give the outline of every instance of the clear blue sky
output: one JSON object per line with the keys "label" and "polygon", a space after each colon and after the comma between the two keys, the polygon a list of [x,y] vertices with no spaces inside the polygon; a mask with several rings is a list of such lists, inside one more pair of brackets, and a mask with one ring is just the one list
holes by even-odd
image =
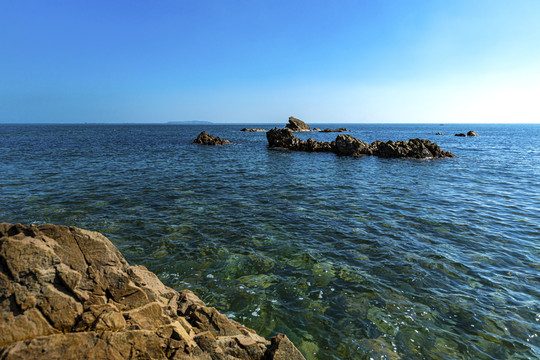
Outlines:
{"label": "clear blue sky", "polygon": [[255,123],[284,123],[291,114],[308,122],[540,122],[540,0],[412,0],[376,1],[216,0],[105,1],[51,0],[0,0],[0,122],[160,122],[190,120]]}

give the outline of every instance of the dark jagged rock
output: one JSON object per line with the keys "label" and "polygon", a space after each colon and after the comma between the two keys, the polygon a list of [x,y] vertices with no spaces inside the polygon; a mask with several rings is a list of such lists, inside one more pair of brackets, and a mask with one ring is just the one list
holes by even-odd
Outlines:
{"label": "dark jagged rock", "polygon": [[268,341],[249,329],[219,313],[215,308],[208,307],[190,290],[176,291],[166,286],[152,273],[142,266],[130,266],[112,243],[101,234],[71,227],[49,225],[31,226],[0,223],[0,359],[61,359],[66,357],[84,359],[253,359],[261,360],[280,359],[304,360],[297,349],[282,335]]}
{"label": "dark jagged rock", "polygon": [[339,134],[333,143],[323,142],[318,142],[312,139],[304,141],[294,136],[293,132],[288,129],[279,129],[275,128],[267,132],[267,137],[270,148],[283,148],[296,151],[319,152],[332,152],[338,155],[345,156],[356,156],[373,155],[388,158],[413,158],[422,159],[451,157],[455,157],[452,153],[442,150],[436,143],[432,143],[428,140],[414,139],[407,141],[400,141],[396,142],[390,141],[386,142],[376,141],[370,144],[361,141],[349,135]]}
{"label": "dark jagged rock", "polygon": [[250,132],[266,132],[266,129],[258,128],[244,128],[239,131]]}
{"label": "dark jagged rock", "polygon": [[411,158],[424,159],[435,158],[456,157],[450,152],[444,151],[435,143],[428,140],[418,139],[412,139],[408,141],[399,141],[395,142],[391,141],[385,142],[376,141],[371,145],[372,149],[372,154],[380,157],[391,158]]}
{"label": "dark jagged rock", "polygon": [[475,132],[471,130],[472,131],[470,131],[466,134],[462,133],[458,133],[454,135],[456,136],[463,137],[475,137],[479,135]]}
{"label": "dark jagged rock", "polygon": [[371,155],[371,150],[370,145],[355,138],[350,135],[345,135],[341,134],[337,136],[337,137],[334,143],[334,151],[337,155],[344,156],[352,156]]}
{"label": "dark jagged rock", "polygon": [[332,152],[332,144],[328,142],[319,142],[310,138],[306,142],[294,136],[293,131],[287,128],[281,129],[275,128],[270,130],[266,133],[269,146],[273,148],[283,148],[297,151],[316,152]]}
{"label": "dark jagged rock", "polygon": [[218,138],[220,137],[215,137],[209,134],[205,131],[202,131],[197,137],[194,141],[193,143],[197,144],[206,145],[220,145],[229,144],[230,142],[229,140]]}
{"label": "dark jagged rock", "polygon": [[441,132],[438,132],[434,135],[445,135]]}
{"label": "dark jagged rock", "polygon": [[323,130],[318,130],[321,132],[345,132],[349,131],[349,130],[345,128],[342,128],[334,129],[327,128]]}
{"label": "dark jagged rock", "polygon": [[289,116],[289,123],[284,127],[291,130],[294,132],[300,132],[311,131],[311,129],[307,124],[300,120],[291,116],[290,118]]}

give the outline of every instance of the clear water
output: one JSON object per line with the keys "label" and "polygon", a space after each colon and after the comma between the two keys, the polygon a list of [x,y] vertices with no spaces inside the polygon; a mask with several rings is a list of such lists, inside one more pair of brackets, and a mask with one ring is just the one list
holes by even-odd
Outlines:
{"label": "clear water", "polygon": [[[192,289],[208,303],[267,337],[284,331],[309,359],[539,359],[540,355],[540,125],[348,125],[352,135],[364,141],[428,138],[458,157],[432,161],[338,157],[332,154],[295,153],[268,149],[265,134],[239,132],[246,125],[0,125],[0,221],[72,225],[105,233],[120,249],[130,262],[147,266],[171,287]],[[190,144],[201,130],[232,140],[233,144],[214,148]],[[299,134],[325,141],[334,139],[336,134]],[[481,137],[463,138],[451,135],[474,129]],[[439,130],[449,135],[435,137]]]}

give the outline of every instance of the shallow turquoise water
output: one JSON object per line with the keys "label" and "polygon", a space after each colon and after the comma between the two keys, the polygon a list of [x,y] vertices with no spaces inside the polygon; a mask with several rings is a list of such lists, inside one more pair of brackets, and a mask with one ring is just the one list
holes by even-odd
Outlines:
{"label": "shallow turquoise water", "polygon": [[[130,262],[147,266],[169,286],[195,290],[206,302],[267,337],[284,331],[309,359],[363,359],[367,358],[438,359],[540,359],[540,211],[540,125],[346,125],[354,136],[365,141],[428,138],[458,157],[432,161],[338,157],[332,154],[295,153],[268,149],[265,134],[240,132],[242,126],[117,125],[0,125],[0,221],[72,225],[102,232],[116,244]],[[231,145],[214,148],[190,144],[202,129],[235,142]],[[299,134],[325,141],[334,139],[336,134]],[[462,138],[451,135],[474,129],[481,137]],[[450,135],[434,136],[438,130]]]}

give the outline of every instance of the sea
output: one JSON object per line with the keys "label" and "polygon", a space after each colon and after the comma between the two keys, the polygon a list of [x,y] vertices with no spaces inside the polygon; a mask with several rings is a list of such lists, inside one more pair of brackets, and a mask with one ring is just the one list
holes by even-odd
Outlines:
{"label": "sea", "polygon": [[[0,222],[69,225],[103,233],[116,245],[131,264],[144,265],[172,289],[192,289],[204,302],[267,338],[284,332],[309,359],[540,359],[540,124],[311,124],[320,128],[348,127],[349,134],[365,142],[419,138],[431,140],[457,157],[432,160],[339,157],[331,153],[308,153],[269,149],[264,132],[241,132],[242,127],[271,128],[277,125],[111,125],[87,124],[65,125],[0,125]],[[204,146],[191,143],[202,130],[233,142],[222,146]],[[337,133],[297,133],[298,138],[332,141]],[[470,130],[477,132],[479,137],[455,137]]]}

